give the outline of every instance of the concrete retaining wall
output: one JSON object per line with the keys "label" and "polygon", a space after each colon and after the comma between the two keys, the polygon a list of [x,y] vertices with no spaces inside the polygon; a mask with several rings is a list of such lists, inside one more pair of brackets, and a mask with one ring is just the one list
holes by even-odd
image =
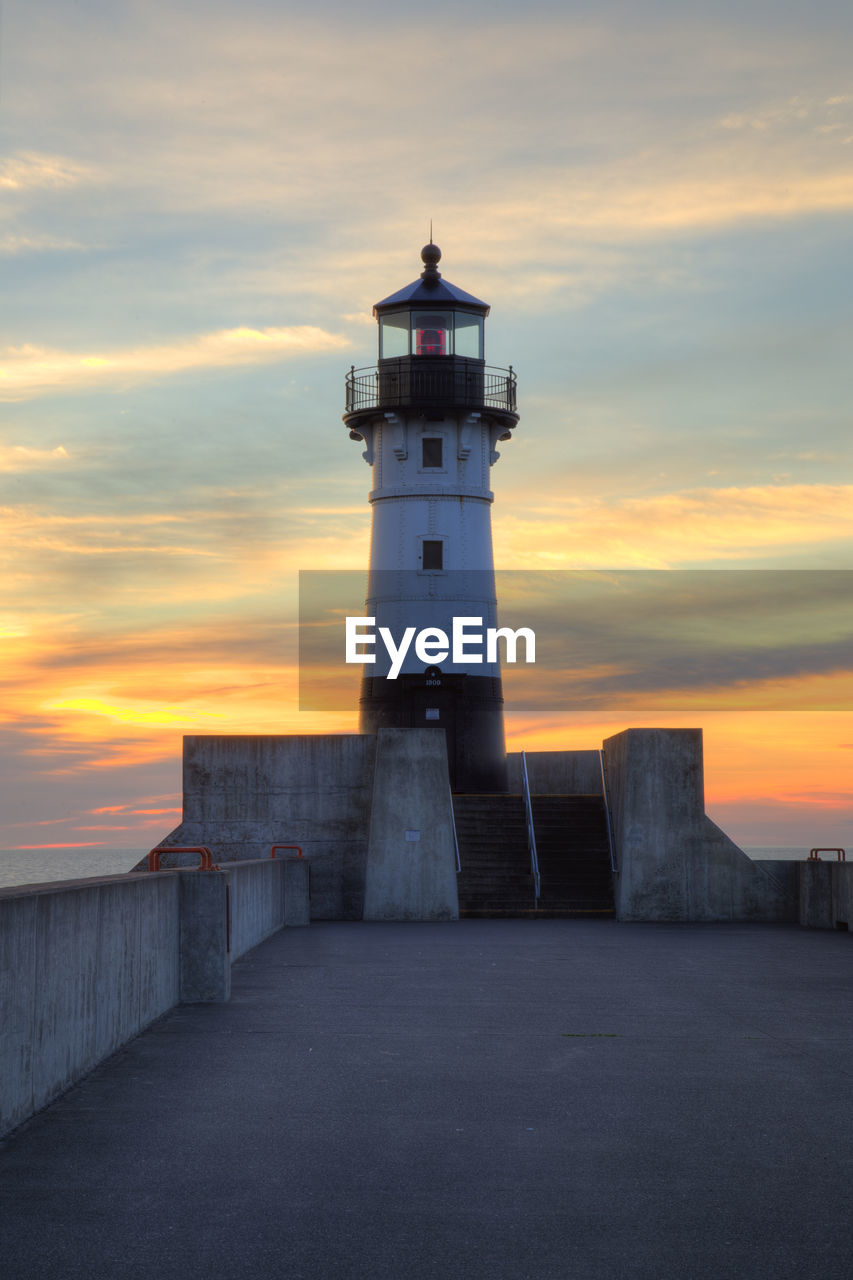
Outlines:
{"label": "concrete retaining wall", "polygon": [[[536,794],[601,794],[602,789],[599,753],[595,750],[576,750],[569,751],[527,752],[526,757],[531,793]],[[508,788],[510,793],[521,793],[522,787],[521,752],[507,754]]]}
{"label": "concrete retaining wall", "polygon": [[0,896],[0,1133],[8,1131],[55,1097],[105,1057],[180,1000],[180,971],[178,941],[180,876],[163,874],[55,884],[24,890],[4,890]]}
{"label": "concrete retaining wall", "polygon": [[845,863],[818,861],[807,861],[796,864],[799,883],[799,920],[802,925],[813,928],[853,929],[853,863]]}
{"label": "concrete retaining wall", "polygon": [[713,921],[736,920],[793,921],[797,919],[797,892],[793,874],[774,862],[773,867],[753,861],[704,814],[702,731],[698,729],[630,729],[607,740],[604,745],[608,791],[617,863],[616,896],[617,917],[624,921]]}
{"label": "concrete retaining wall", "polygon": [[284,926],[300,926],[309,924],[308,898],[309,864],[305,859],[278,858],[225,865],[222,870],[227,873],[230,887],[231,930],[230,943],[232,962]]}
{"label": "concrete retaining wall", "polygon": [[[12,888],[0,891],[0,1134],[6,1133],[55,1097],[178,1002],[228,999],[231,962],[285,923],[308,922],[307,866],[267,860],[261,864],[244,864],[214,872],[174,872],[146,873]],[[226,901],[230,895],[232,948],[229,955]]]}
{"label": "concrete retaining wall", "polygon": [[183,822],[161,842],[166,845],[210,846],[216,862],[225,863],[268,858],[272,844],[298,844],[311,864],[311,913],[317,919],[361,919],[376,746],[375,735],[311,735],[185,736],[183,767],[184,807]]}

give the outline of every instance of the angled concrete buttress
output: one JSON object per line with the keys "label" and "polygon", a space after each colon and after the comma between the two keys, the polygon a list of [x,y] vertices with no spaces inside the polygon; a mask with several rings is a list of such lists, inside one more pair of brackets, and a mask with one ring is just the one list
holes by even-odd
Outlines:
{"label": "angled concrete buttress", "polygon": [[704,799],[702,729],[629,729],[604,741],[608,793],[618,872],[616,883],[616,912],[620,921],[705,921],[744,920],[793,921],[797,917],[795,863],[754,862],[705,814]]}
{"label": "angled concrete buttress", "polygon": [[394,921],[446,921],[459,919],[455,851],[445,735],[443,729],[391,728],[378,731],[365,886],[364,919]]}

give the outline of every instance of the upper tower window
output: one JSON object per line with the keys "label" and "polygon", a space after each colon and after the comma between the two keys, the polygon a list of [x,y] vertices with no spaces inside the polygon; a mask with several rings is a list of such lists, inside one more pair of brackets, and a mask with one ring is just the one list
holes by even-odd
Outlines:
{"label": "upper tower window", "polygon": [[443,437],[422,437],[422,469],[443,469]]}

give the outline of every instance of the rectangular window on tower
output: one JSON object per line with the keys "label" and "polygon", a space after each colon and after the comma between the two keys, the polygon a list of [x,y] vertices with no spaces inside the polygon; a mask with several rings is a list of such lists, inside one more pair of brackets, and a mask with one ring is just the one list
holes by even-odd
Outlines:
{"label": "rectangular window on tower", "polygon": [[422,437],[422,469],[443,469],[443,439],[439,437]]}
{"label": "rectangular window on tower", "polygon": [[428,540],[424,539],[422,543],[422,567],[424,571],[439,571],[443,570],[443,540]]}

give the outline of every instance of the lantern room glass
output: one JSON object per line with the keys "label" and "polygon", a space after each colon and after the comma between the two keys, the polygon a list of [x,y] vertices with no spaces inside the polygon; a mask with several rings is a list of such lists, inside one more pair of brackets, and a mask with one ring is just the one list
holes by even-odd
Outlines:
{"label": "lantern room glass", "polygon": [[409,356],[409,311],[401,311],[383,315],[380,320],[380,349],[379,354],[381,359]]}
{"label": "lantern room glass", "polygon": [[484,360],[484,319],[482,315],[452,309],[444,310],[401,310],[382,315],[379,320],[379,358],[384,360],[410,356],[429,357],[453,355],[470,359]]}
{"label": "lantern room glass", "polygon": [[482,316],[457,311],[455,315],[455,339],[454,348],[456,356],[478,359],[484,359],[484,321]]}

